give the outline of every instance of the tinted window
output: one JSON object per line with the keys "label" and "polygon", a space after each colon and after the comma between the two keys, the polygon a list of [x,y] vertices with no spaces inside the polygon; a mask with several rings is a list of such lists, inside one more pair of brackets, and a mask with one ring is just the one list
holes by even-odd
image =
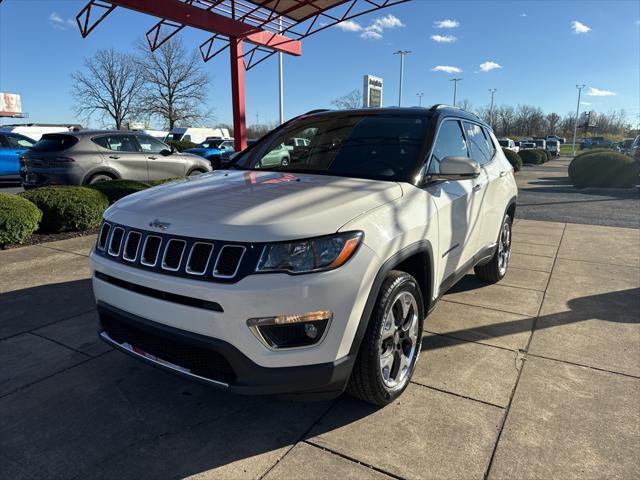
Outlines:
{"label": "tinted window", "polygon": [[222,140],[206,140],[197,146],[201,148],[212,149],[217,148],[222,144]]}
{"label": "tinted window", "polygon": [[142,151],[146,153],[159,153],[163,150],[167,150],[169,147],[162,142],[150,136],[136,136],[137,139]]}
{"label": "tinted window", "polygon": [[494,156],[496,151],[496,147],[492,138],[490,132],[487,128],[483,128],[482,130],[488,145],[490,156],[490,160]]}
{"label": "tinted window", "polygon": [[464,122],[465,131],[469,144],[470,157],[482,165],[488,163],[492,156],[489,145],[481,127],[475,124]]}
{"label": "tinted window", "polygon": [[36,142],[33,148],[38,151],[47,152],[53,152],[62,151],[70,148],[78,142],[77,138],[71,135],[59,134],[46,134],[37,142]]}
{"label": "tinted window", "polygon": [[439,130],[432,152],[431,158],[431,162],[429,166],[429,174],[435,174],[440,172],[440,164],[443,159],[450,156],[458,156],[468,157],[467,146],[459,121],[448,120],[442,123]]}
{"label": "tinted window", "polygon": [[499,142],[500,146],[505,147],[509,147],[509,143],[511,143],[507,140],[499,140]]}
{"label": "tinted window", "polygon": [[130,152],[138,152],[138,147],[135,138],[131,135],[125,135],[118,134],[114,135],[106,135],[92,139],[94,143],[102,147],[113,151]]}
{"label": "tinted window", "polygon": [[8,148],[9,146],[9,145],[4,135],[0,135],[0,148]]}
{"label": "tinted window", "polygon": [[6,135],[7,142],[10,148],[22,149],[32,147],[35,143],[34,141],[26,137],[19,135],[14,134],[12,135]]}
{"label": "tinted window", "polygon": [[167,135],[164,140],[167,142],[176,141],[180,141],[182,138],[183,134],[181,133],[171,133]]}
{"label": "tinted window", "polygon": [[[293,123],[262,141],[237,162],[238,168],[261,169],[315,173],[348,177],[399,180],[408,180],[419,162],[419,152],[424,140],[428,119],[422,116],[356,115],[325,115],[306,118]],[[296,138],[308,139],[308,145],[289,150],[284,145]],[[282,158],[289,160],[283,166]]]}
{"label": "tinted window", "polygon": [[224,141],[221,145],[222,148],[233,148],[234,146],[233,142],[227,141],[225,143]]}

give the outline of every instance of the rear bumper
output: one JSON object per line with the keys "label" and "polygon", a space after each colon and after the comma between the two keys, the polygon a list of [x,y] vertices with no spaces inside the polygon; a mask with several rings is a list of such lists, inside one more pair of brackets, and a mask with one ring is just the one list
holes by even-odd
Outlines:
{"label": "rear bumper", "polygon": [[33,168],[28,171],[21,167],[20,174],[20,179],[23,186],[27,188],[54,185],[82,185],[83,172],[73,169],[59,169],[53,168],[43,169]]}
{"label": "rear bumper", "polygon": [[324,399],[338,396],[344,391],[356,358],[348,355],[333,362],[302,366],[269,368],[258,365],[232,345],[222,340],[178,329],[142,318],[102,302],[97,305],[100,321],[100,338],[117,349],[151,365],[195,381],[240,394],[252,395],[265,394],[284,394],[295,397]]}

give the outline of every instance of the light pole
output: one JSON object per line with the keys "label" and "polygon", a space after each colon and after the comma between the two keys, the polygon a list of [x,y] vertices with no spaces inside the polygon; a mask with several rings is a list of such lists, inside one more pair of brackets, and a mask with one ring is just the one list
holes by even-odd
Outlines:
{"label": "light pole", "polygon": [[411,53],[411,51],[405,50],[400,50],[396,52],[393,53],[400,55],[400,70],[399,91],[399,95],[398,106],[402,106],[403,75],[404,69],[404,57],[409,54]]}
{"label": "light pole", "polygon": [[454,79],[450,79],[450,81],[454,82],[453,102],[453,107],[457,106],[456,105],[457,86],[457,84],[458,82],[464,80],[461,78],[452,78]]}
{"label": "light pole", "polygon": [[419,107],[423,106],[422,105],[422,98],[424,95],[424,93],[416,93],[417,97],[418,95],[419,103]]}
{"label": "light pole", "polygon": [[[279,51],[278,56],[279,82],[279,116],[280,124],[284,124],[284,99],[283,76],[283,53]],[[282,32],[282,17],[279,17],[279,31]]]}
{"label": "light pole", "polygon": [[493,129],[493,117],[494,99],[494,95],[497,91],[496,87],[492,89],[489,89],[490,94],[491,92],[490,112],[490,125]]}
{"label": "light pole", "polygon": [[573,147],[573,156],[577,155],[576,154],[576,141],[577,131],[578,119],[580,103],[582,89],[586,87],[586,86],[587,85],[584,84],[580,85],[575,85],[578,90],[578,96],[576,112],[576,116],[574,124]]}

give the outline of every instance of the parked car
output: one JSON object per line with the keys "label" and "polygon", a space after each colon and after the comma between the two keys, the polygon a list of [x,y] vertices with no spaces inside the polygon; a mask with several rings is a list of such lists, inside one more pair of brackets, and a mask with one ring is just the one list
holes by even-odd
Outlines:
{"label": "parked car", "polygon": [[211,138],[226,139],[230,139],[229,132],[227,128],[196,128],[176,127],[171,130],[164,140],[166,142],[176,141],[191,142],[197,144],[201,143]]}
{"label": "parked car", "polygon": [[637,160],[640,161],[640,135],[637,135],[632,145],[631,152],[631,156]]}
{"label": "parked car", "polygon": [[555,139],[551,139],[546,141],[546,147],[548,152],[553,156],[559,156],[560,154],[560,144],[559,140]]}
{"label": "parked car", "polygon": [[539,148],[535,142],[521,141],[519,146],[520,150],[533,149]]}
{"label": "parked car", "polygon": [[515,151],[513,152],[518,153],[520,149],[519,145],[515,145],[517,144],[511,139],[507,138],[499,138],[498,141],[501,147],[510,150]]}
{"label": "parked car", "polygon": [[20,172],[23,188],[29,188],[47,185],[59,185],[63,184],[82,185],[120,178],[144,181],[155,180],[179,176],[190,176],[212,171],[209,162],[195,155],[175,153],[169,146],[150,136],[134,132],[112,131],[82,131],[63,134],[45,134],[33,147],[22,154]]}
{"label": "parked car", "polygon": [[583,138],[580,143],[580,150],[586,149],[603,148],[613,148],[613,142],[602,137],[591,137],[589,138]]}
{"label": "parked car", "polygon": [[231,154],[235,152],[233,140],[214,139],[210,138],[199,144],[195,147],[190,149],[184,150],[184,152],[194,154],[202,157],[208,160],[214,169],[219,168],[226,162]]}
{"label": "parked car", "polygon": [[532,141],[535,143],[537,148],[541,149],[546,150],[547,148],[546,140],[541,138],[537,138]]}
{"label": "parked car", "polygon": [[77,131],[82,129],[82,126],[78,124],[46,124],[28,123],[30,124],[6,125],[0,126],[0,131],[19,134],[27,137],[37,142],[44,134],[51,133],[60,133],[72,131]]}
{"label": "parked car", "polygon": [[634,140],[633,138],[624,138],[622,142],[620,142],[617,146],[617,150],[621,153],[629,155],[631,155],[633,146]]}
{"label": "parked car", "polygon": [[546,140],[556,140],[561,144],[567,143],[566,142],[566,138],[557,136],[558,135],[547,135]]}
{"label": "parked car", "polygon": [[21,134],[0,131],[0,181],[17,181],[20,179],[19,174],[20,165],[19,160],[20,155],[35,144],[34,140]]}
{"label": "parked car", "polygon": [[[232,169],[152,189],[121,199],[106,211],[92,256],[93,288],[100,320],[100,337],[113,347],[147,363],[230,392],[253,394],[295,394],[328,398],[340,395],[344,390],[372,404],[387,405],[406,389],[421,351],[424,319],[442,295],[473,267],[478,278],[495,283],[506,275],[511,251],[511,226],[515,215],[517,190],[513,171],[489,126],[475,116],[458,109],[436,106],[429,109],[391,108],[332,111],[303,115],[277,128],[239,155]],[[285,165],[280,162],[266,168],[264,159],[306,131],[311,145]]]}

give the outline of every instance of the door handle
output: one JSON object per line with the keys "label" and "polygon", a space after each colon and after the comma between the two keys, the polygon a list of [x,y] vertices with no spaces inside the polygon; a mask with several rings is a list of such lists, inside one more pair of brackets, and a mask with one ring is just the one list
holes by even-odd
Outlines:
{"label": "door handle", "polygon": [[121,157],[117,155],[110,155],[109,158],[114,159],[118,159]]}
{"label": "door handle", "polygon": [[157,159],[159,157],[153,156],[149,156],[146,158],[153,160]]}
{"label": "door handle", "polygon": [[506,171],[502,171],[499,173],[499,177],[501,178],[505,176],[506,175]]}
{"label": "door handle", "polygon": [[477,184],[473,186],[472,190],[474,193],[480,191],[482,189],[482,185],[481,184]]}

